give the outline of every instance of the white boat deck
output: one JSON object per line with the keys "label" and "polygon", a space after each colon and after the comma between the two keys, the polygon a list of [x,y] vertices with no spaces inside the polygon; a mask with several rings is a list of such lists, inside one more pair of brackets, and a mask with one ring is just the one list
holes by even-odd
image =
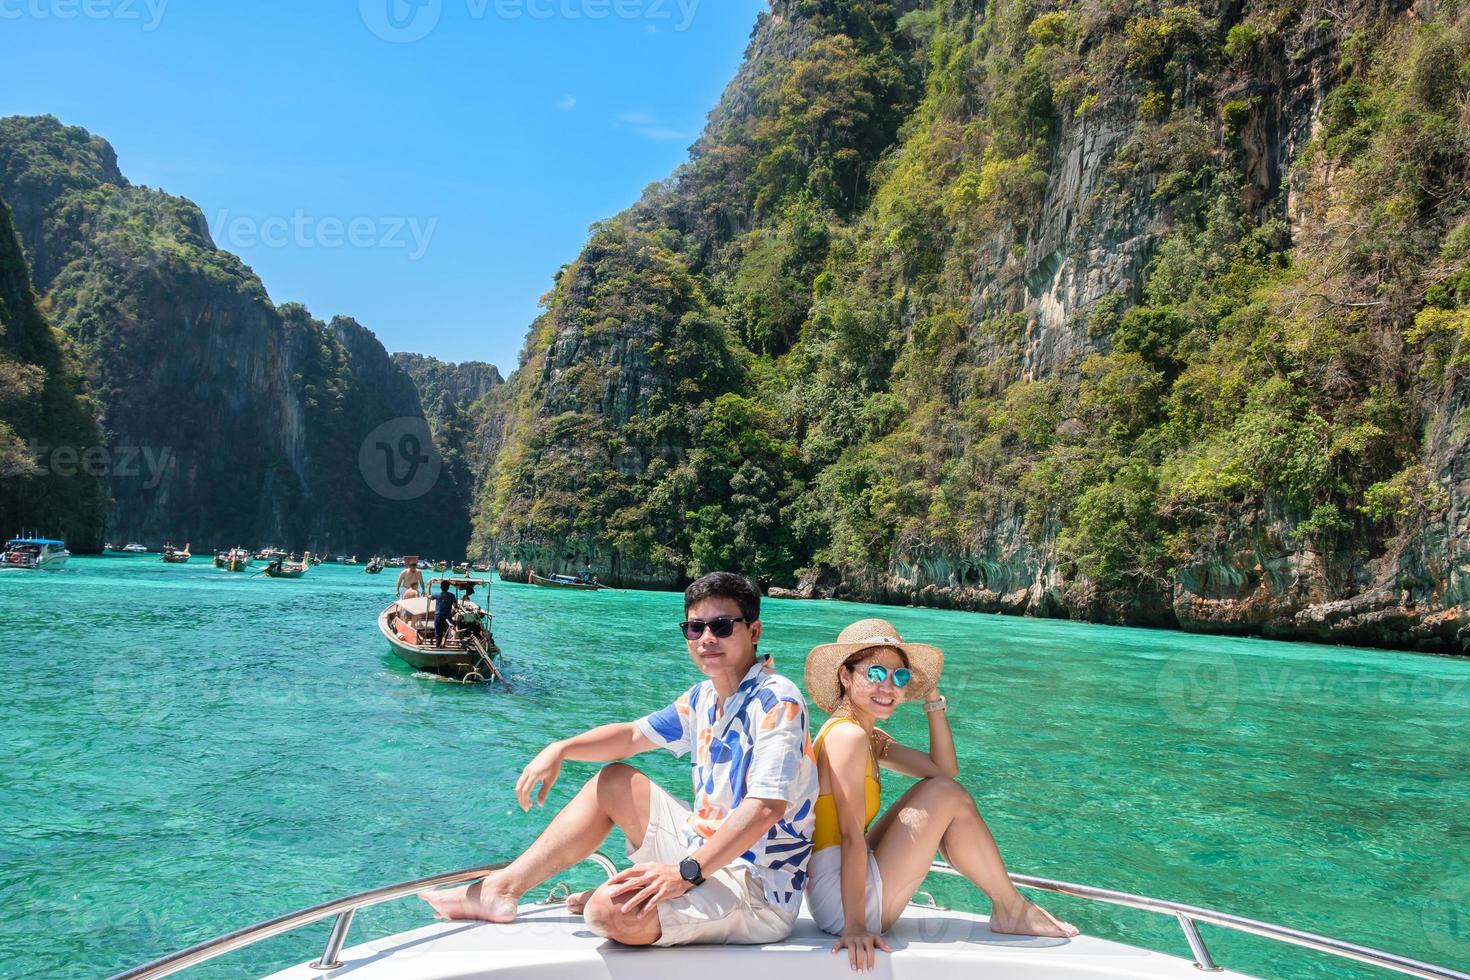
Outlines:
{"label": "white boat deck", "polygon": [[[562,905],[526,907],[515,925],[439,922],[405,934],[348,948],[341,955],[342,968],[326,972],[303,965],[274,975],[270,980],[313,980],[324,977],[358,980],[463,980],[510,976],[552,980],[607,978],[622,980],[838,980],[855,977],[844,954],[832,954],[833,937],[822,934],[805,914],[786,942],[758,947],[714,946],[656,949],[628,948],[597,937]],[[879,955],[876,969],[864,977],[945,978],[983,978],[987,980],[1041,980],[1045,978],[1109,978],[1113,980],[1197,980],[1202,975],[1189,960],[1085,936],[1065,940],[992,934],[985,917],[947,910],[912,907],[887,937],[893,953]],[[1243,974],[1225,971],[1209,975],[1226,980],[1251,980]]]}

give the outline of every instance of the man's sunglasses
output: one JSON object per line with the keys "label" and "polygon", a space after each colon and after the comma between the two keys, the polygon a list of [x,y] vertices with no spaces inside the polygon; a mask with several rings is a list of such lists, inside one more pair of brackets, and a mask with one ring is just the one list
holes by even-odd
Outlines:
{"label": "man's sunglasses", "polygon": [[707,628],[715,638],[722,639],[729,638],[732,634],[736,623],[752,623],[750,619],[742,617],[719,617],[708,621],[692,620],[683,622],[679,625],[686,639],[693,641],[701,638]]}
{"label": "man's sunglasses", "polygon": [[[890,670],[882,665],[875,664],[869,666],[865,672],[866,679],[874,685],[880,685],[889,678]],[[906,687],[912,679],[912,672],[907,668],[897,668],[892,671],[892,679],[894,687],[901,689]]]}

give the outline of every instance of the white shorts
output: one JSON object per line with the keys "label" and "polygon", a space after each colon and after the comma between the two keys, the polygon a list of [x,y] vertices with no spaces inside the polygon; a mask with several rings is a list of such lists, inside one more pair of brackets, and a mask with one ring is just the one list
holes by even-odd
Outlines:
{"label": "white shorts", "polygon": [[[806,897],[809,910],[816,924],[825,932],[840,936],[844,930],[845,920],[840,881],[841,846],[830,846],[813,853],[809,864]],[[874,934],[880,933],[882,925],[882,884],[880,871],[875,854],[869,849],[865,904],[867,928]]]}
{"label": "white shorts", "polygon": [[[655,946],[702,944],[762,944],[779,942],[790,934],[797,912],[780,910],[768,904],[762,884],[745,868],[734,864],[707,875],[704,883],[682,896],[657,906],[662,934]],[[691,808],[650,781],[650,806],[648,827],[641,847],[628,847],[628,857],[635,863],[678,864],[704,843],[687,823]]]}

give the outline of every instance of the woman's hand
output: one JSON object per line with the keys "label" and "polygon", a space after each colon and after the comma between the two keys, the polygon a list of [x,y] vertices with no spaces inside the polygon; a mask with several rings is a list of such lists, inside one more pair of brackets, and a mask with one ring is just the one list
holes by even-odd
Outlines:
{"label": "woman's hand", "polygon": [[526,766],[516,784],[516,797],[523,811],[528,811],[531,807],[531,798],[538,782],[542,785],[536,801],[540,805],[544,805],[551,789],[559,777],[563,760],[562,753],[562,745],[558,742],[547,746]]}
{"label": "woman's hand", "polygon": [[891,953],[889,946],[880,934],[874,934],[864,927],[846,928],[841,937],[834,945],[832,951],[835,954],[846,947],[851,966],[855,972],[862,972],[874,969],[876,965],[876,952],[880,950]]}

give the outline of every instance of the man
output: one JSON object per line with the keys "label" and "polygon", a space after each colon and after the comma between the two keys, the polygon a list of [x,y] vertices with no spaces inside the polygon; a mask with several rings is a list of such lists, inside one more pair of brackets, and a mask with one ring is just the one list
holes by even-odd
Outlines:
{"label": "man", "polygon": [[[397,581],[396,596],[400,599],[416,597],[423,594],[425,588],[423,576],[417,565],[418,560],[416,556],[406,556],[404,560],[405,568],[400,574]],[[405,590],[411,591],[413,595],[405,595]]]}
{"label": "man", "polygon": [[686,590],[684,634],[690,658],[706,678],[663,709],[635,722],[603,726],[546,747],[524,770],[515,789],[523,810],[544,803],[565,761],[613,762],[662,747],[680,756],[691,751],[695,809],[675,799],[637,769],[619,763],[604,767],[555,818],[530,848],[508,867],[475,884],[447,891],[421,893],[440,916],[513,922],[523,893],[595,852],[616,825],[625,832],[634,866],[591,892],[573,896],[567,907],[584,914],[589,927],[599,935],[632,946],[777,942],[789,934],[800,905],[810,851],[817,777],[808,746],[806,705],[797,685],[776,673],[756,652],[761,633],[758,590],[746,577],[716,572]]}
{"label": "man", "polygon": [[434,598],[435,606],[435,616],[434,631],[436,648],[442,649],[445,637],[453,614],[457,604],[457,600],[448,581],[443,581],[441,585],[441,593]]}

